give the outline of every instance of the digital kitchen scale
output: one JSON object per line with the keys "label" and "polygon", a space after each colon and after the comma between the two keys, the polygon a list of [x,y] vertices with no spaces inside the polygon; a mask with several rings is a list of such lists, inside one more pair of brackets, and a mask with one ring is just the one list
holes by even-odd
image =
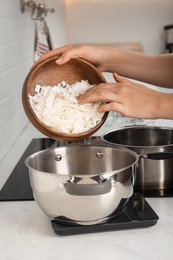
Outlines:
{"label": "digital kitchen scale", "polygon": [[106,222],[101,224],[91,225],[80,225],[76,224],[72,225],[63,221],[58,219],[58,218],[51,221],[52,227],[54,231],[57,235],[74,235],[79,234],[90,233],[110,231],[139,228],[143,228],[152,226],[156,224],[159,218],[157,215],[146,201],[143,196],[139,193],[134,193],[126,205],[125,208],[122,213],[116,216],[111,218],[110,220]]}

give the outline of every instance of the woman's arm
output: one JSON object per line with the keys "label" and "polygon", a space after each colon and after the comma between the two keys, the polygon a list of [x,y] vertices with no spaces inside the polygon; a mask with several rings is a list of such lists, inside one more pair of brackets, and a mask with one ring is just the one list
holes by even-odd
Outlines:
{"label": "woman's arm", "polygon": [[34,65],[34,66],[45,58],[53,56],[60,56],[57,60],[57,64],[63,64],[73,58],[82,58],[87,60],[93,64],[102,72],[117,72],[119,75],[155,85],[165,87],[173,88],[173,54],[153,55],[147,55],[133,51],[118,48],[114,45],[101,45],[67,45],[53,50],[47,53],[40,58]]}
{"label": "woman's arm", "polygon": [[115,50],[115,54],[113,58],[113,60],[115,60],[114,68],[113,69],[119,74],[123,76],[138,80],[144,82],[162,87],[164,87],[173,88],[173,54],[151,55],[147,55],[139,53],[126,50]]}
{"label": "woman's arm", "polygon": [[[87,60],[93,64],[102,72],[115,72],[125,77],[163,87],[168,87],[173,88],[173,54],[167,54],[152,56],[118,48],[112,45],[67,45],[49,52],[42,56],[34,65],[35,66],[45,58],[48,57],[57,57],[57,64],[61,65],[73,58],[82,58]],[[78,98],[79,103],[82,104],[89,102],[96,102],[100,101],[105,103],[100,108],[100,112],[109,111],[115,111],[120,113],[125,116],[137,118],[156,119],[173,119],[173,94],[161,93],[138,84],[114,74],[115,76],[116,83],[107,83],[99,84],[88,91],[83,95]]]}

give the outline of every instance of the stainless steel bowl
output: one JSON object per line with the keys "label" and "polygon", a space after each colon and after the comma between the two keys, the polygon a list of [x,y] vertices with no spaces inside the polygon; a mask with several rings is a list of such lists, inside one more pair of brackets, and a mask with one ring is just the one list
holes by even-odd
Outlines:
{"label": "stainless steel bowl", "polygon": [[134,185],[137,190],[156,190],[173,188],[173,128],[152,126],[131,126],[107,132],[102,137],[103,140],[110,145],[112,145],[115,147],[127,148],[132,150],[138,154],[139,158],[137,170],[135,176],[135,180]]}
{"label": "stainless steel bowl", "polygon": [[39,206],[47,216],[71,223],[76,223],[86,225],[96,224],[104,222],[111,218],[112,215],[119,214],[123,209],[128,200],[133,193],[133,177],[138,159],[137,153],[126,149],[102,146],[79,145],[71,146],[44,150],[36,153],[28,157],[25,162],[29,170],[30,180],[35,200]]}

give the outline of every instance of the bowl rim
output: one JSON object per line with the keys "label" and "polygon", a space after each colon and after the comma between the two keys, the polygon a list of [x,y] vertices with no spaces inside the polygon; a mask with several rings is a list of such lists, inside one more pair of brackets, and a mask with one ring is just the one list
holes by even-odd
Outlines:
{"label": "bowl rim", "polygon": [[[94,144],[70,144],[72,145],[51,148],[47,148],[33,153],[25,158],[25,164],[29,169],[40,172],[48,174],[51,174],[59,176],[83,177],[90,177],[99,176],[103,175],[109,177],[115,174],[122,174],[124,170],[126,170],[138,164],[139,158],[138,154],[134,151],[124,147],[120,147],[110,146],[104,144],[100,145]],[[109,150],[116,151],[121,153],[125,153],[126,155],[134,157],[133,158],[133,162],[129,163],[118,169],[114,169],[110,171],[105,171],[98,173],[81,174],[69,173],[70,174],[64,173],[60,173],[45,171],[39,170],[31,166],[31,160],[35,159],[35,157],[38,157],[47,153],[49,154],[54,152],[54,156],[60,155],[67,150],[68,152],[73,151],[74,148],[80,150],[85,150],[94,149],[99,151],[103,151],[104,149]],[[46,158],[50,158],[49,156]]]}

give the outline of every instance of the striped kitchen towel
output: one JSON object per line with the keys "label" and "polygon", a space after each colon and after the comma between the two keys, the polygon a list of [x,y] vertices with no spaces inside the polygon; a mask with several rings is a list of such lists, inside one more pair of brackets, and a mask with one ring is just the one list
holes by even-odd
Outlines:
{"label": "striped kitchen towel", "polygon": [[37,20],[35,23],[35,40],[34,57],[34,62],[38,60],[41,56],[47,52],[47,51],[52,50],[52,46],[50,36],[49,30],[45,19],[41,19],[43,20]]}

